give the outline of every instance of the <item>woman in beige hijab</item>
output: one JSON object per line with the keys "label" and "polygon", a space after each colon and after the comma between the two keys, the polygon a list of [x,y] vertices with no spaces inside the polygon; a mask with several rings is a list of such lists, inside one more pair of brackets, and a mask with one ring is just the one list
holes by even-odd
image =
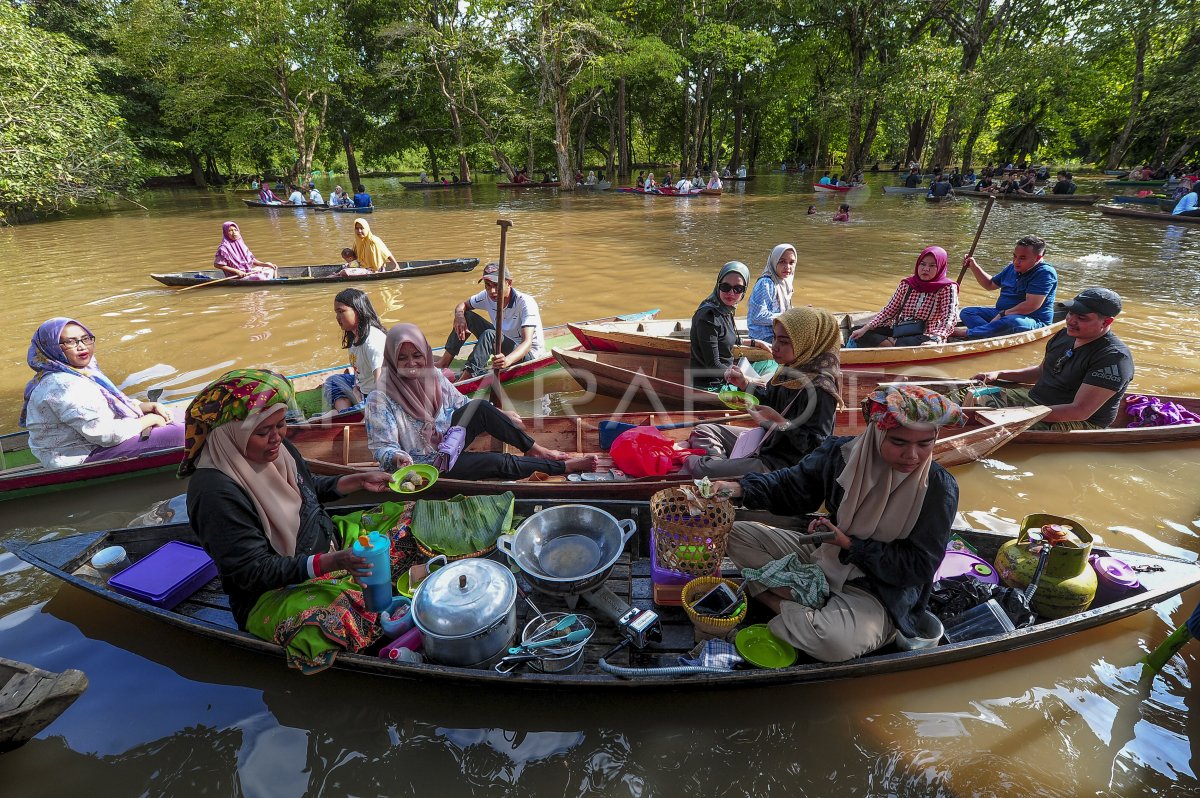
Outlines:
{"label": "woman in beige hijab", "polygon": [[919,636],[916,623],[926,610],[934,575],[944,555],[959,498],[955,479],[931,458],[940,427],[964,423],[960,407],[944,397],[921,387],[901,385],[878,390],[863,403],[867,431],[856,437],[831,437],[796,466],[763,474],[749,474],[740,481],[715,483],[749,508],[786,516],[811,514],[825,505],[830,516],[812,521],[808,533],[828,532],[831,538],[819,544],[800,543],[800,533],[751,522],[736,522],[726,551],[735,564],[750,574],[748,593],[779,614],[768,624],[771,631],[818,661],[837,662],[860,656],[886,644],[898,630],[910,638]]}

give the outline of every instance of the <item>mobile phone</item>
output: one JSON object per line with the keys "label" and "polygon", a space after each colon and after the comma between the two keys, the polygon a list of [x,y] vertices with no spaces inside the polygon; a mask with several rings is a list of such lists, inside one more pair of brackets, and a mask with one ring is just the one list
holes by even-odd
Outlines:
{"label": "mobile phone", "polygon": [[737,593],[723,582],[718,584],[703,595],[692,606],[698,613],[708,615],[716,615],[726,610],[737,598]]}

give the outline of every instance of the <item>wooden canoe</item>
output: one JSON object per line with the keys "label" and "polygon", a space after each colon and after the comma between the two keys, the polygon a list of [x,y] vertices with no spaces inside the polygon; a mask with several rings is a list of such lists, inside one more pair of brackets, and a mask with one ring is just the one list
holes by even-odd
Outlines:
{"label": "wooden canoe", "polygon": [[686,198],[698,196],[722,196],[722,189],[695,189],[685,193],[663,187],[657,190],[649,191],[639,188],[635,188],[624,188],[616,189],[617,193],[635,194],[653,197],[676,198]]}
{"label": "wooden canoe", "polygon": [[29,741],[65,711],[87,689],[88,681],[84,672],[72,669],[57,674],[20,662],[0,657],[0,752],[10,751]]}
{"label": "wooden canoe", "polygon": [[[690,351],[690,319],[664,319],[644,322],[568,325],[585,349],[594,351],[687,357]],[[931,362],[997,352],[1038,341],[1056,333],[1066,324],[1063,320],[1039,329],[979,340],[952,340],[942,344],[929,344],[913,347],[843,348],[840,352],[842,367],[879,367]],[[852,327],[872,319],[875,312],[853,311],[835,311],[845,341]],[[735,347],[735,356],[746,357],[753,362],[768,359],[771,354],[755,347]],[[747,333],[743,327],[740,332],[744,337]]]}
{"label": "wooden canoe", "polygon": [[365,214],[372,214],[375,209],[375,205],[365,206],[341,205],[343,206],[312,206],[315,210],[324,211],[328,211],[340,213]]}
{"label": "wooden canoe", "polygon": [[1105,205],[1097,206],[1103,215],[1113,217],[1131,218],[1146,221],[1173,224],[1177,223],[1192,224],[1200,223],[1200,216],[1177,215],[1163,211],[1146,211],[1129,208]]}
{"label": "wooden canoe", "polygon": [[892,194],[928,194],[928,188],[919,186],[915,187],[897,186],[888,185],[883,187],[882,192]]}
{"label": "wooden canoe", "polygon": [[[294,286],[322,283],[347,283],[352,284],[382,280],[403,279],[457,272],[468,272],[477,267],[478,258],[447,258],[445,259],[419,260],[400,262],[400,268],[358,276],[340,277],[336,275],[344,268],[344,264],[337,264],[302,266],[281,266],[278,271],[280,278],[254,281],[240,280],[230,280],[221,284],[226,287]],[[149,275],[155,280],[167,286],[187,286],[200,284],[229,276],[217,269],[199,269],[185,272],[154,274]]]}
{"label": "wooden canoe", "polygon": [[1110,180],[1103,182],[1107,186],[1133,186],[1156,187],[1165,188],[1168,183],[1164,180]]}
{"label": "wooden canoe", "polygon": [[1100,195],[1094,194],[1083,194],[1063,195],[1049,194],[994,193],[963,188],[953,190],[957,194],[970,197],[981,198],[995,197],[998,201],[1010,201],[1055,204],[1090,205],[1100,200]]}
{"label": "wooden canoe", "polygon": [[588,190],[602,191],[611,189],[612,185],[611,181],[600,181],[594,184],[589,184],[585,182],[578,183],[574,186],[577,190],[581,190],[590,191]]}
{"label": "wooden canoe", "polygon": [[846,185],[831,185],[816,183],[818,184],[813,184],[813,188],[818,191],[847,192],[851,190],[854,186]]}
{"label": "wooden canoe", "polygon": [[1161,199],[1165,199],[1160,195],[1139,196],[1127,195],[1117,195],[1112,198],[1117,204],[1135,204],[1158,205]]}
{"label": "wooden canoe", "polygon": [[[890,644],[868,655],[841,663],[820,663],[803,658],[793,666],[775,670],[741,669],[718,673],[675,675],[653,671],[631,678],[619,678],[597,663],[603,655],[608,666],[653,668],[674,665],[695,645],[692,626],[680,607],[654,607],[661,620],[662,638],[639,650],[630,646],[612,651],[621,638],[616,628],[585,603],[578,610],[597,619],[597,632],[587,646],[581,673],[540,674],[523,668],[504,675],[493,670],[387,660],[365,654],[341,654],[333,667],[346,671],[407,679],[417,682],[495,687],[562,689],[664,690],[765,687],[880,675],[936,666],[1008,652],[1059,639],[1137,614],[1200,583],[1200,566],[1180,559],[1108,548],[1108,553],[1136,568],[1145,590],[1056,620],[1038,619],[1033,625],[1010,632],[904,653]],[[163,622],[221,644],[271,656],[284,668],[281,648],[237,629],[219,579],[214,579],[171,611],[160,609],[112,591],[88,564],[90,556],[107,545],[121,545],[135,563],[168,541],[198,542],[186,522],[84,533],[40,541],[6,540],[3,544],[20,559],[81,590],[131,611],[130,624],[146,619]],[[643,608],[651,606],[649,547],[651,516],[647,502],[589,501],[618,519],[633,519],[637,532],[613,569],[605,585],[622,601]],[[955,532],[989,562],[1010,537],[989,531],[956,528]],[[805,530],[807,520],[740,511],[738,518]],[[565,611],[564,601],[530,591],[541,612]],[[536,498],[517,501],[516,514],[527,517],[550,501]],[[531,611],[517,601],[517,628],[521,629]],[[154,635],[148,626],[143,634]]]}
{"label": "wooden canoe", "polygon": [[399,183],[407,190],[430,190],[460,188],[468,188],[474,184],[469,181],[447,182],[449,183],[435,182],[428,182],[411,181]]}
{"label": "wooden canoe", "polygon": [[[556,357],[581,386],[598,394],[648,403],[657,408],[707,409],[724,407],[715,393],[695,389],[683,383],[688,358],[582,351],[556,351]],[[1165,445],[1200,441],[1200,424],[1153,427],[1127,427],[1130,420],[1123,407],[1109,429],[1062,432],[1025,429],[1016,435],[1014,443],[1066,445]],[[940,390],[948,390],[961,385],[969,379],[932,375],[901,374],[855,369],[843,369],[841,390],[843,401],[848,407],[854,407],[880,383],[916,382]],[[1200,397],[1140,394],[1165,401],[1172,401],[1200,415]]]}
{"label": "wooden canoe", "polygon": [[274,203],[263,202],[256,199],[242,199],[247,207],[256,208],[279,209],[297,210],[310,209],[314,210],[319,209],[327,209],[326,204],[308,204],[296,205],[288,202]]}
{"label": "wooden canoe", "polygon": [[[712,410],[691,412],[604,414],[577,416],[542,416],[522,419],[527,433],[540,445],[578,455],[595,454],[600,458],[600,471],[593,475],[551,476],[515,481],[456,480],[443,477],[421,495],[438,498],[462,494],[514,492],[517,496],[542,496],[569,499],[611,498],[648,499],[661,488],[693,480],[681,471],[659,477],[636,479],[614,474],[611,456],[601,447],[599,437],[600,421],[613,421],[636,425],[665,425],[696,422],[725,423],[749,428],[754,423],[746,419],[727,420],[733,412]],[[1046,408],[968,409],[969,425],[938,438],[933,457],[947,469],[986,458],[1019,435],[1050,411]],[[289,428],[289,437],[316,473],[337,474],[378,468],[369,449],[364,424],[338,424]],[[857,435],[866,425],[857,407],[837,412],[834,435]],[[511,447],[503,447],[488,436],[482,436],[470,448],[474,451],[505,451],[511,454],[521,454]],[[693,428],[665,429],[663,435],[686,444]]]}
{"label": "wooden canoe", "polygon": [[506,182],[498,182],[495,184],[497,188],[514,189],[536,189],[540,188],[544,189],[561,187],[561,181],[541,182],[531,182],[522,183]]}

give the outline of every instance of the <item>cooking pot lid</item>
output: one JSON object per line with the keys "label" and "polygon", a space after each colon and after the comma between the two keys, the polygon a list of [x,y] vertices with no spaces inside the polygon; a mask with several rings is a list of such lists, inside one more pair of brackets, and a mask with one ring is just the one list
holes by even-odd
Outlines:
{"label": "cooking pot lid", "polygon": [[413,601],[414,620],[424,632],[447,637],[465,637],[485,629],[507,614],[516,597],[516,582],[511,572],[500,564],[487,559],[469,558],[450,563],[431,574],[419,586]]}

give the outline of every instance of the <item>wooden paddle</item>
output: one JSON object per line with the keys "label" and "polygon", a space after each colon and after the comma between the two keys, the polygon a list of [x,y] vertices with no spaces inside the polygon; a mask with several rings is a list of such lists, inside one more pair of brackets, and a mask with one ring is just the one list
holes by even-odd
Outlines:
{"label": "wooden paddle", "polygon": [[[504,219],[497,219],[497,225],[501,228],[500,239],[500,252],[498,264],[497,283],[498,294],[497,298],[496,329],[494,356],[501,356],[503,352],[503,324],[505,307],[506,246],[507,232],[512,225],[512,221]],[[493,366],[493,379],[489,399],[498,408],[503,408],[503,391],[501,387],[501,369]]]}
{"label": "wooden paddle", "polygon": [[[995,201],[995,195],[989,196],[972,244],[966,257],[973,257],[975,251],[987,220]],[[956,282],[960,287],[968,267],[964,264],[957,279]]]}
{"label": "wooden paddle", "polygon": [[182,292],[196,288],[209,286],[230,280],[240,279],[244,275],[231,275],[213,280],[209,280],[182,288],[180,292]]}

